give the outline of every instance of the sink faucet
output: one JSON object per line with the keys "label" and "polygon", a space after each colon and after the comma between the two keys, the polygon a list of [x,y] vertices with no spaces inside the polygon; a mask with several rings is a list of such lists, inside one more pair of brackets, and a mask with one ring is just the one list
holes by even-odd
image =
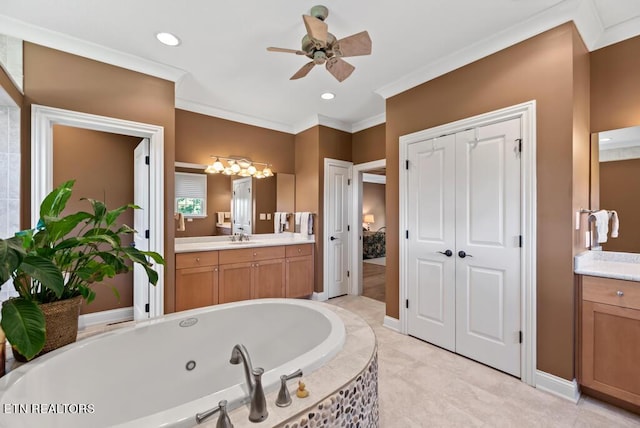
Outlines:
{"label": "sink faucet", "polygon": [[249,420],[253,422],[260,422],[266,419],[268,415],[268,411],[266,405],[266,399],[263,388],[261,379],[264,372],[264,368],[253,368],[249,354],[245,346],[241,344],[236,344],[233,349],[230,360],[230,364],[238,364],[243,363],[245,378],[249,389],[250,401],[250,409]]}

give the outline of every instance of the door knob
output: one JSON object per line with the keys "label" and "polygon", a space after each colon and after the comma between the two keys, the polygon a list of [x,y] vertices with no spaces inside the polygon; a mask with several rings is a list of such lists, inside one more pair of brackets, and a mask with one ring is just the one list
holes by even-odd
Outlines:
{"label": "door knob", "polygon": [[458,252],[458,256],[461,258],[469,257],[473,257],[472,255],[468,254],[461,250],[461,251]]}
{"label": "door knob", "polygon": [[453,252],[449,249],[445,250],[447,251],[441,252],[443,251],[438,251],[438,253],[446,255],[447,257],[451,257],[453,254]]}
{"label": "door knob", "polygon": [[334,237],[335,236],[331,236],[330,239],[332,241],[337,240],[335,239],[339,239]]}

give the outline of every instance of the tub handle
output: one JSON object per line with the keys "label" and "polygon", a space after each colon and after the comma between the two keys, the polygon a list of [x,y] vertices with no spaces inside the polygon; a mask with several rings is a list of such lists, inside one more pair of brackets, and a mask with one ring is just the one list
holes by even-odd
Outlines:
{"label": "tub handle", "polygon": [[281,386],[276,400],[276,405],[279,407],[285,407],[289,406],[292,402],[287,386],[287,381],[298,377],[302,377],[303,373],[301,369],[299,369],[293,373],[289,375],[282,375],[280,378],[281,382]]}
{"label": "tub handle", "polygon": [[216,427],[221,428],[233,428],[233,424],[232,424],[227,412],[227,400],[223,400],[219,402],[218,406],[214,408],[201,413],[196,414],[195,418],[198,425],[199,424],[219,411],[220,415],[218,419]]}

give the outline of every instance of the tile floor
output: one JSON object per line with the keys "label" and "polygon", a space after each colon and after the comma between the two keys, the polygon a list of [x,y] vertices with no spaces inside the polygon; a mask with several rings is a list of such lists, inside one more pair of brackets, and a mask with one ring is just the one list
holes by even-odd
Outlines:
{"label": "tile floor", "polygon": [[438,427],[607,427],[640,427],[640,415],[633,414],[585,396],[576,404],[531,387],[508,375],[408,336],[402,335],[382,326],[385,308],[384,303],[362,296],[344,296],[328,301],[360,315],[369,323],[375,332],[378,340],[380,428]]}

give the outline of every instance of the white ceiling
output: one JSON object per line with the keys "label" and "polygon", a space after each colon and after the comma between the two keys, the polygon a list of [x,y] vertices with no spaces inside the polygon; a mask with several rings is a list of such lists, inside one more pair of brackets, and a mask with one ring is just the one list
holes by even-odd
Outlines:
{"label": "white ceiling", "polygon": [[[356,131],[384,121],[384,99],[501,49],[573,19],[591,50],[640,34],[640,0],[417,0],[391,1],[378,0],[322,1],[329,9],[328,30],[340,38],[368,29],[373,42],[372,55],[347,59],[357,70],[340,84],[322,67],[316,67],[303,79],[291,82],[288,78],[308,60],[304,57],[265,51],[268,46],[298,49],[305,31],[301,16],[317,3],[286,0],[251,0],[222,2],[210,0],[110,0],[3,0],[0,4],[0,33],[176,81],[176,107],[287,132],[295,133],[319,123],[348,131]],[[172,48],[161,45],[153,36],[160,31],[174,32],[183,41],[180,47]],[[333,101],[321,100],[319,95],[327,91],[337,94]]]}

